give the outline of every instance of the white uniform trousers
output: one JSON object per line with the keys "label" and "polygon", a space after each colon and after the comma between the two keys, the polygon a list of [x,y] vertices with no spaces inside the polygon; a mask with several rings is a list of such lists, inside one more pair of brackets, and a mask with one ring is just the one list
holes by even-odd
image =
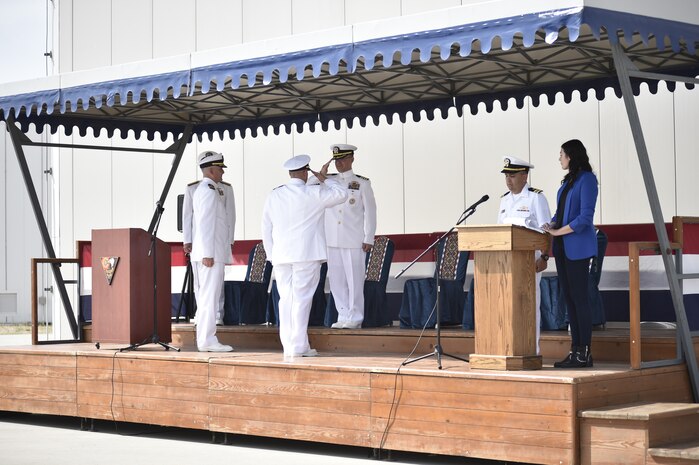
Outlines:
{"label": "white uniform trousers", "polygon": [[200,262],[193,262],[195,297],[197,302],[196,325],[196,340],[198,348],[214,346],[219,343],[216,334],[216,316],[219,306],[219,301],[222,294],[225,264],[216,262],[212,267],[206,267]]}
{"label": "white uniform trousers", "polygon": [[[216,321],[223,320],[225,312],[225,297],[224,286],[222,285],[220,289],[220,293],[218,301],[218,305],[216,313]],[[198,292],[198,287],[197,283],[196,274],[194,271],[194,265],[192,265],[192,269],[195,277],[194,282],[194,287],[195,299]],[[198,306],[198,300],[197,303]],[[196,316],[195,319],[196,322]]]}
{"label": "white uniform trousers", "polygon": [[279,293],[279,333],[285,356],[291,356],[304,353],[311,349],[308,339],[307,331],[313,296],[319,282],[321,261],[307,261],[274,265],[275,277]]}
{"label": "white uniform trousers", "polygon": [[[541,296],[540,283],[542,276],[542,272],[536,272],[535,275],[535,283],[536,287],[535,292],[536,297],[535,304],[536,325],[535,329],[536,333],[536,354],[539,355],[540,353],[540,337],[541,311],[540,307],[541,303]],[[541,255],[541,252],[538,249],[535,253],[535,263]]]}
{"label": "white uniform trousers", "polygon": [[338,314],[338,322],[344,322],[361,325],[364,318],[364,295],[365,265],[366,253],[360,248],[344,248],[328,247],[328,276],[330,287]]}

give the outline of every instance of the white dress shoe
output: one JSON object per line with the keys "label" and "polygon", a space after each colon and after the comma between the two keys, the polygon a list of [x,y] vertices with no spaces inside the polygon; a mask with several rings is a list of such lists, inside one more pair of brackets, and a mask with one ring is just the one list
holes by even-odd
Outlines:
{"label": "white dress shoe", "polygon": [[309,349],[309,350],[303,353],[301,353],[293,354],[293,357],[314,357],[318,355],[318,352],[315,350],[317,349]]}
{"label": "white dress shoe", "polygon": [[332,324],[331,327],[332,328],[337,329],[341,329],[345,327],[345,323],[347,322],[341,321],[337,321],[337,322]]}
{"label": "white dress shoe", "polygon": [[218,343],[214,345],[200,348],[198,348],[198,351],[203,352],[230,352],[234,350],[232,346]]}

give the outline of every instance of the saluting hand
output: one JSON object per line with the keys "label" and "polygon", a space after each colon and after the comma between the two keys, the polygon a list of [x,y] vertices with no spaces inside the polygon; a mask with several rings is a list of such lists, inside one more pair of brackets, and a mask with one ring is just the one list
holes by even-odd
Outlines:
{"label": "saluting hand", "polygon": [[321,172],[317,172],[312,170],[311,171],[316,177],[320,182],[324,182],[327,178],[328,176],[328,172],[329,164],[331,163],[332,159],[323,165],[320,171]]}

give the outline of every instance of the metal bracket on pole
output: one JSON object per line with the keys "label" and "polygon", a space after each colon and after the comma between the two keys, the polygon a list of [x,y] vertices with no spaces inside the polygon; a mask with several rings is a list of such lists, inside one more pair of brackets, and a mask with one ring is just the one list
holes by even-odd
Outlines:
{"label": "metal bracket on pole", "polygon": [[699,371],[685,310],[683,296],[675,266],[656,187],[640,120],[632,90],[630,78],[631,73],[638,74],[638,70],[625,55],[624,50],[618,41],[611,44],[614,62],[624,101],[637,153],[653,219],[674,306],[678,331],[688,369],[695,402],[699,401]]}

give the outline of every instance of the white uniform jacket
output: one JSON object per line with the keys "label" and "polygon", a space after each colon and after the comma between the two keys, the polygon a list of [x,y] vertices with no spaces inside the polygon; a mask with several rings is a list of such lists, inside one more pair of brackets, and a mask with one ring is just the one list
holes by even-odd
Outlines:
{"label": "white uniform jacket", "polygon": [[225,194],[222,187],[209,178],[204,178],[198,185],[193,197],[193,216],[192,227],[193,233],[191,261],[200,261],[204,258],[213,257],[215,263],[232,264],[231,235],[225,204]]}
{"label": "white uniform jacket", "polygon": [[351,169],[343,173],[332,174],[331,179],[337,180],[342,187],[348,192],[348,198],[344,203],[327,209],[325,213],[325,228],[328,247],[347,248],[361,248],[363,243],[373,244],[376,230],[376,203],[371,183],[369,179],[355,174]]}
{"label": "white uniform jacket", "polygon": [[[184,194],[182,213],[182,222],[183,244],[192,244],[193,231],[192,233],[193,226],[192,216],[193,214],[193,195],[201,181],[196,181],[187,185]],[[224,201],[228,220],[230,237],[230,244],[234,244],[234,237],[236,218],[235,200],[233,188],[229,183],[223,181],[218,185],[223,189],[224,195]]]}
{"label": "white uniform jacket", "polygon": [[532,227],[539,228],[551,219],[550,209],[547,200],[540,189],[531,188],[527,182],[519,194],[515,195],[509,191],[501,197],[500,207],[498,217],[498,224],[509,223],[508,219],[520,218],[524,219],[526,225]]}
{"label": "white uniform jacket", "polygon": [[322,184],[309,185],[296,178],[291,178],[287,183],[274,189],[268,196],[263,210],[262,225],[263,244],[269,260],[273,265],[309,261],[327,261],[327,254],[324,227],[324,214],[326,208],[339,204],[347,199],[347,191],[336,181],[328,179]]}

